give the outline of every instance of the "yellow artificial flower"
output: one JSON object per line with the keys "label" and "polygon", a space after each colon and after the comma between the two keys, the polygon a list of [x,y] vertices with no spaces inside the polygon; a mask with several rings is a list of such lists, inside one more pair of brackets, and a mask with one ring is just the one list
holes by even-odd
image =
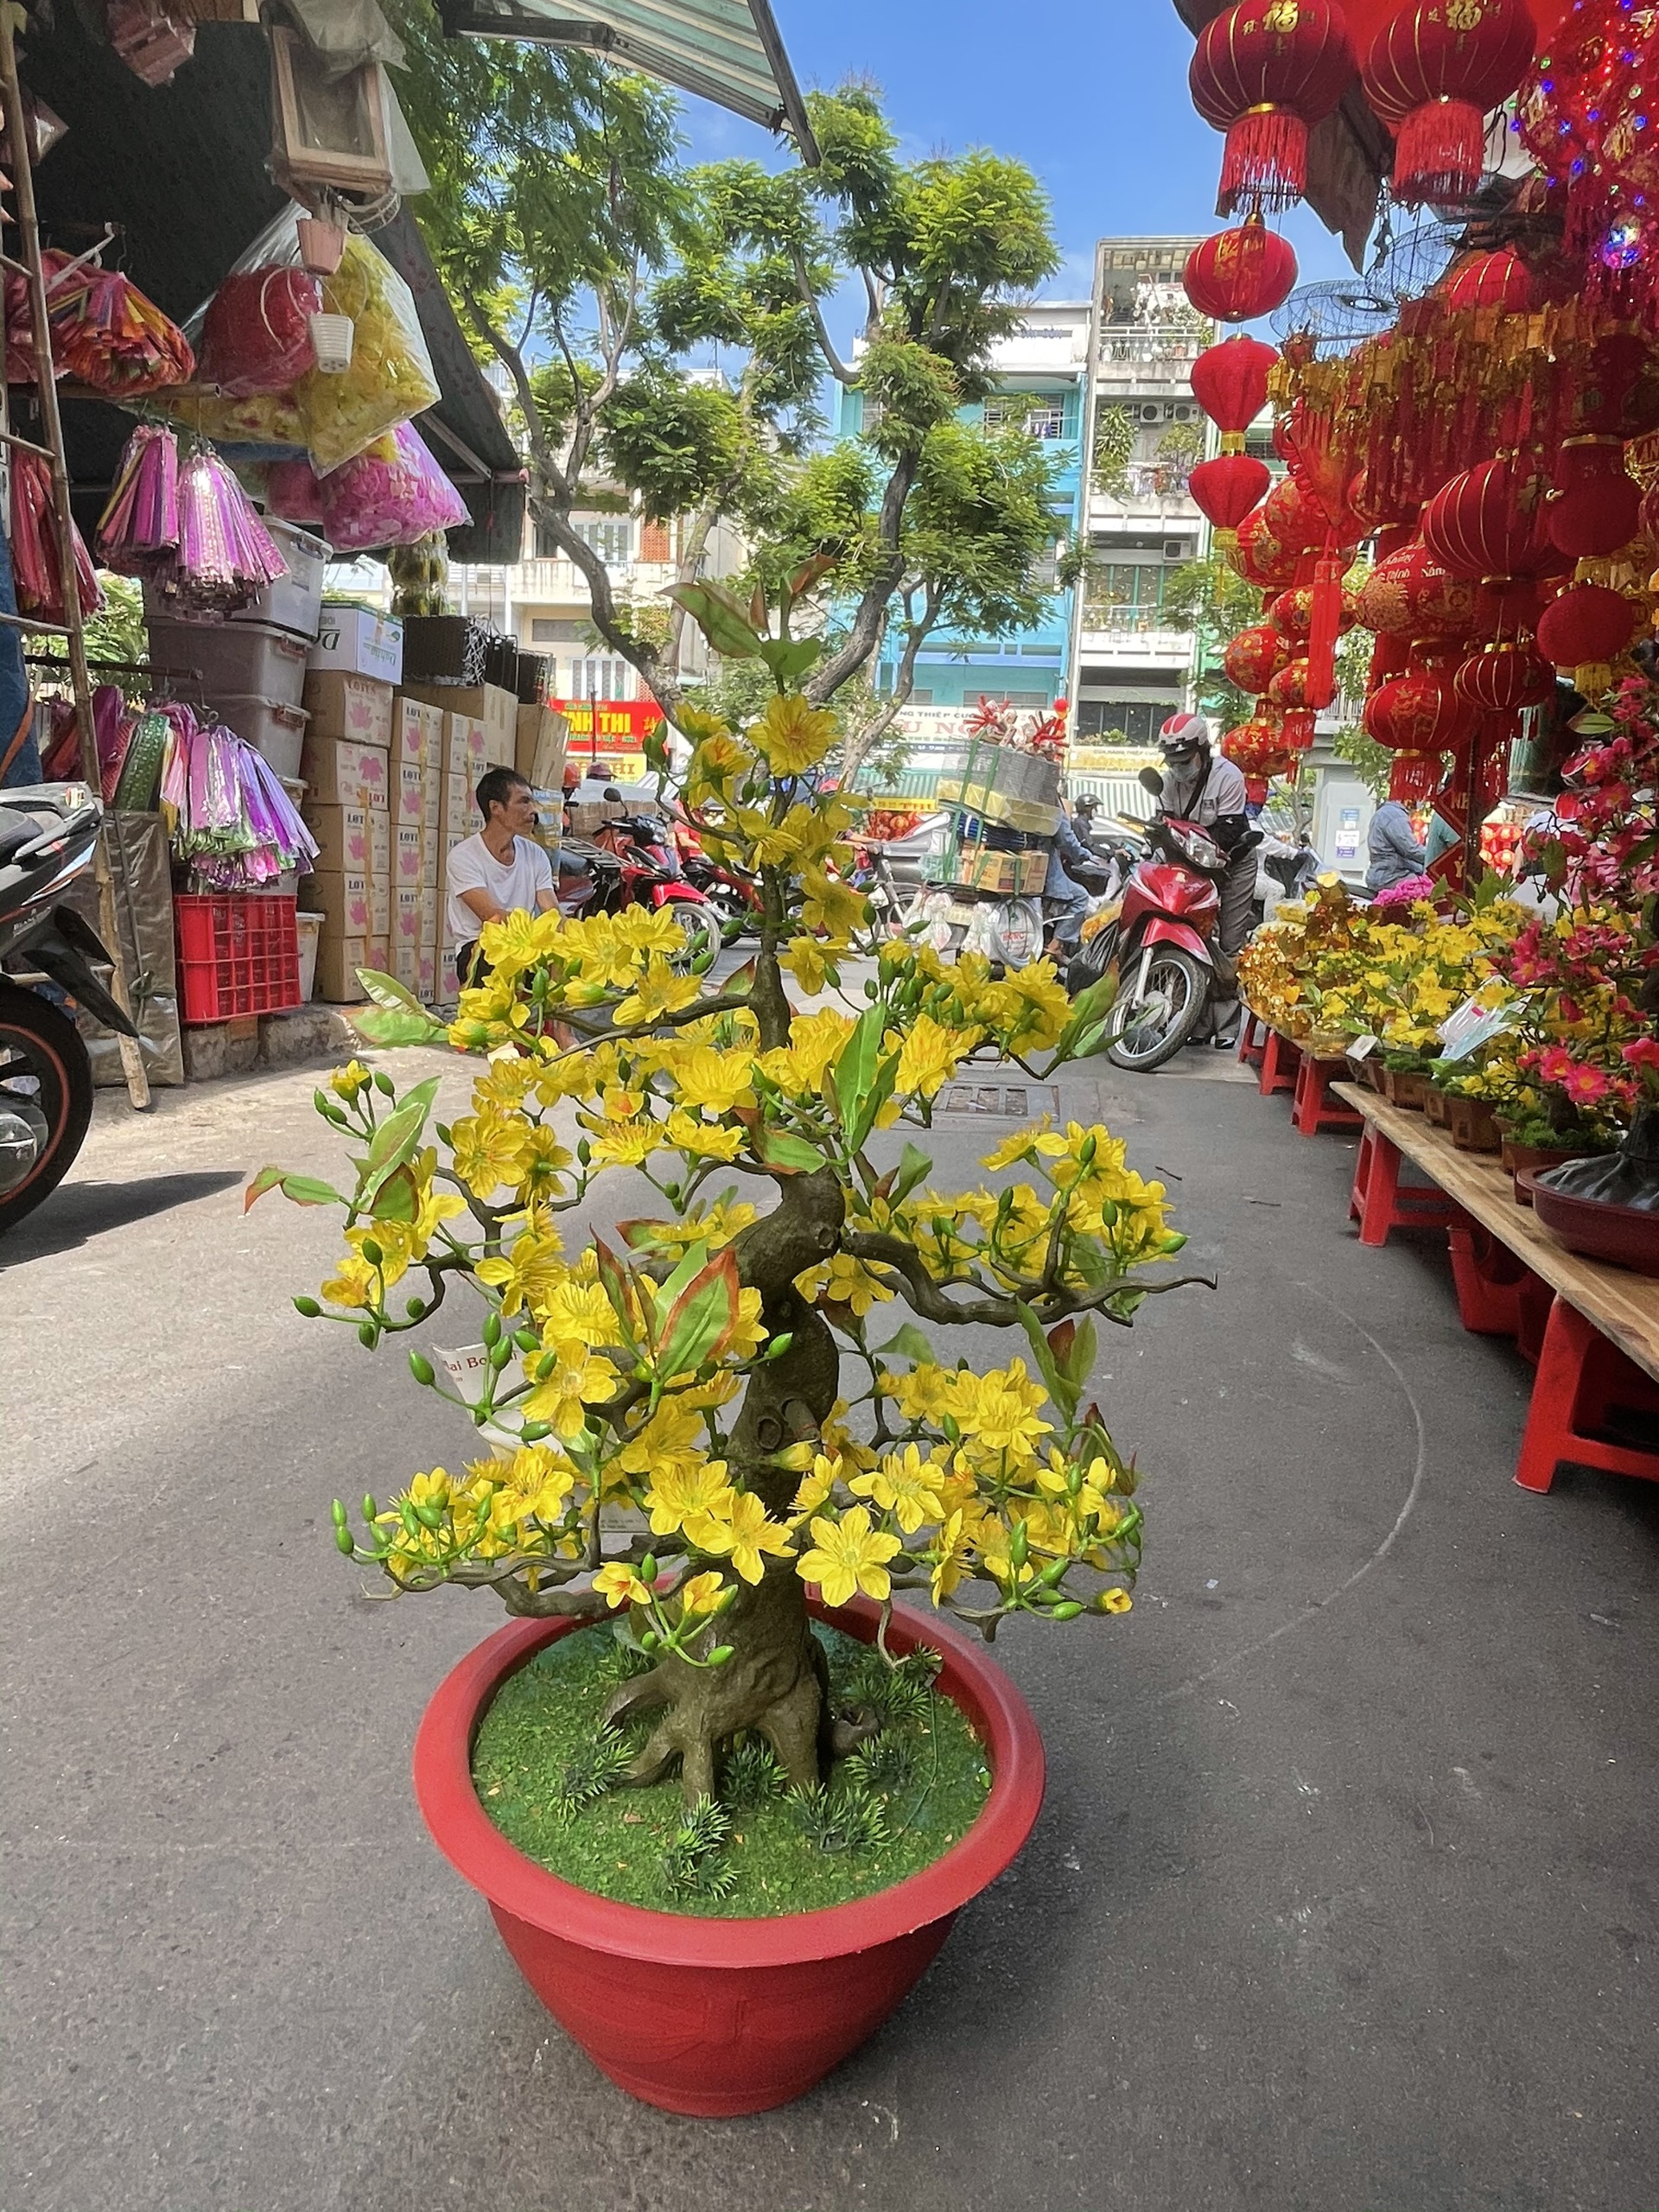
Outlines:
{"label": "yellow artificial flower", "polygon": [[592,1137],[590,1159],[594,1164],[639,1166],[664,1143],[664,1128],[648,1114],[639,1114],[631,1118],[607,1122],[601,1133]]}
{"label": "yellow artificial flower", "polygon": [[1036,1409],[1046,1402],[1042,1387],[1030,1379],[1022,1360],[1014,1358],[1006,1370],[995,1370],[982,1377],[962,1376],[962,1383],[973,1385],[959,1419],[964,1429],[970,1427],[976,1441],[989,1449],[1023,1452],[1041,1436],[1052,1433],[1052,1425],[1039,1419]]}
{"label": "yellow artificial flower", "polygon": [[722,1052],[702,1045],[677,1059],[670,1071],[683,1104],[719,1114],[728,1113],[738,1105],[753,1103],[753,1054],[745,1052]]}
{"label": "yellow artificial flower", "polygon": [[480,1282],[499,1293],[501,1314],[510,1319],[522,1310],[537,1309],[569,1273],[559,1255],[562,1249],[560,1238],[550,1227],[539,1225],[519,1235],[512,1242],[505,1256],[486,1257],[478,1262],[474,1271]]}
{"label": "yellow artificial flower", "polygon": [[858,1591],[877,1600],[885,1600],[891,1595],[891,1578],[885,1563],[902,1548],[899,1539],[874,1530],[867,1508],[858,1505],[851,1508],[837,1522],[821,1516],[814,1518],[810,1525],[816,1547],[798,1557],[796,1569],[803,1580],[818,1585],[824,1603],[831,1607],[844,1604]]}
{"label": "yellow artificial flower", "polygon": [[933,1605],[939,1606],[965,1577],[969,1545],[964,1533],[964,1514],[959,1507],[944,1519],[931,1550],[931,1569],[929,1586]]}
{"label": "yellow artificial flower", "polygon": [[1103,1612],[1116,1614],[1125,1613],[1132,1609],[1132,1600],[1128,1592],[1121,1587],[1115,1586],[1102,1592],[1095,1602],[1096,1609]]}
{"label": "yellow artificial flower", "polygon": [[700,995],[701,984],[697,976],[677,975],[661,953],[652,952],[632,992],[619,1002],[614,1014],[619,1025],[631,1027],[655,1020],[691,1004]]}
{"label": "yellow artificial flower", "polygon": [[1045,1113],[1041,1120],[1010,1135],[989,1154],[982,1157],[981,1163],[988,1170],[997,1171],[1032,1159],[1041,1140],[1052,1129],[1052,1117]]}
{"label": "yellow artificial flower", "polygon": [[712,1612],[725,1586],[719,1573],[709,1571],[693,1575],[679,1586],[676,1593],[680,1601],[683,1615],[691,1616]]}
{"label": "yellow artificial flower", "polygon": [[814,708],[798,693],[773,696],[761,719],[747,732],[750,741],[766,759],[775,776],[795,776],[822,760],[835,739],[836,725],[834,715]]}
{"label": "yellow artificial flower", "polygon": [[321,1285],[321,1298],[327,1304],[352,1310],[365,1310],[378,1302],[380,1294],[379,1271],[356,1253],[347,1255],[337,1263],[335,1272]]}
{"label": "yellow artificial flower", "polygon": [[729,1517],[721,1519],[718,1535],[698,1539],[700,1548],[720,1556],[728,1556],[738,1573],[751,1585],[759,1584],[764,1573],[764,1554],[785,1555],[793,1548],[789,1531],[768,1517],[763,1502],[751,1492],[730,1493]]}
{"label": "yellow artificial flower", "polygon": [[626,1604],[645,1605],[650,1603],[652,1593],[648,1587],[626,1562],[616,1561],[602,1566],[594,1577],[594,1589],[605,1597],[609,1606],[614,1609]]}
{"label": "yellow artificial flower", "polygon": [[816,995],[823,991],[830,981],[830,970],[824,955],[824,949],[817,939],[810,938],[794,938],[779,957],[780,963],[807,994]]}
{"label": "yellow artificial flower", "polygon": [[329,1087],[338,1097],[353,1103],[371,1084],[372,1080],[371,1071],[354,1058],[344,1067],[333,1071],[328,1078]]}
{"label": "yellow artificial flower", "polygon": [[690,1464],[670,1464],[657,1469],[644,1501],[654,1535],[667,1535],[683,1532],[697,1548],[715,1552],[731,1548],[721,1541],[722,1535],[729,1531],[734,1493],[728,1481],[725,1461],[704,1461]]}
{"label": "yellow artificial flower", "polygon": [[796,1287],[819,1304],[838,1304],[849,1307],[855,1317],[862,1318],[874,1303],[892,1300],[895,1294],[884,1277],[861,1261],[838,1251],[830,1260],[803,1273],[796,1281]]}
{"label": "yellow artificial flower", "polygon": [[516,1186],[529,1125],[521,1119],[493,1110],[486,1114],[464,1116],[453,1125],[453,1157],[455,1173],[477,1197],[487,1201],[503,1186]]}
{"label": "yellow artificial flower", "polygon": [[743,1147],[746,1132],[741,1128],[703,1122],[694,1115],[676,1108],[664,1126],[664,1139],[668,1147],[697,1157],[731,1162]]}
{"label": "yellow artificial flower", "polygon": [[884,1456],[874,1471],[854,1479],[849,1486],[855,1495],[873,1498],[882,1510],[893,1512],[902,1531],[912,1535],[926,1522],[941,1519],[943,1504],[939,1489],[945,1471],[934,1458],[924,1458],[914,1443],[906,1446],[900,1452]]}
{"label": "yellow artificial flower", "polygon": [[868,910],[867,898],[844,881],[832,880],[817,868],[806,868],[802,875],[804,895],[802,922],[808,930],[823,930],[828,936],[838,939],[848,938],[865,924]]}
{"label": "yellow artificial flower", "polygon": [[970,1053],[982,1032],[944,1027],[925,1013],[918,1016],[901,1043],[895,1088],[900,1097],[918,1095],[931,1099],[955,1072],[962,1059]]}
{"label": "yellow artificial flower", "polygon": [[585,1346],[565,1342],[555,1350],[555,1365],[545,1379],[534,1384],[520,1406],[527,1420],[546,1422],[556,1433],[568,1440],[581,1435],[586,1425],[586,1407],[607,1401],[616,1392],[617,1371],[608,1360],[590,1354]]}

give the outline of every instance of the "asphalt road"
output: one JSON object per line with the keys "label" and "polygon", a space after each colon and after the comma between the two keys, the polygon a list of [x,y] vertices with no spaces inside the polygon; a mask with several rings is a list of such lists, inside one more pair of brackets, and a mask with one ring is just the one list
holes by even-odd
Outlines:
{"label": "asphalt road", "polygon": [[[416,1816],[407,1756],[422,1705],[447,1666],[499,1620],[483,1594],[371,1603],[331,1547],[327,1505],[454,1452],[396,1358],[290,1312],[334,1249],[328,1220],[269,1199],[245,1219],[238,1186],[268,1159],[318,1171],[331,1156],[300,1073],[171,1095],[148,1122],[107,1103],[72,1182],[0,1251],[6,1297],[4,2037],[0,2054],[0,2212],[1651,2212],[1659,2203],[1659,1777],[1655,1761],[1659,1487],[1569,1472],[1542,1498],[1511,1483],[1528,1378],[1514,1351],[1459,1329],[1441,1256],[1422,1242],[1362,1251],[1344,1223],[1351,1146],[1305,1141],[1212,1055],[1160,1077],[1071,1074],[1059,1105],[1124,1129],[1136,1165],[1165,1173],[1216,1288],[1158,1302],[1103,1347],[1099,1394],[1145,1470],[1148,1561],[1133,1614],[999,1642],[1046,1732],[1051,1791],[1027,1853],[970,1911],[906,2006],[863,2051],[796,2107],[747,2121],[692,2122],[638,2107],[601,2078],[542,2012]],[[946,1180],[1003,1131],[952,1120],[936,1149]]]}

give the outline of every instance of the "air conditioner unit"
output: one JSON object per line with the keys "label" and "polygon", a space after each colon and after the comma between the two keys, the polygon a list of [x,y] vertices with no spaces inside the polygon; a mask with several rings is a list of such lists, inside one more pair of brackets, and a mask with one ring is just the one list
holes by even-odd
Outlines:
{"label": "air conditioner unit", "polygon": [[1162,419],[1162,410],[1158,404],[1143,404],[1140,410],[1141,422],[1147,423],[1154,423]]}
{"label": "air conditioner unit", "polygon": [[1167,562],[1180,562],[1192,558],[1192,549],[1185,540],[1166,540],[1163,545],[1163,559]]}
{"label": "air conditioner unit", "polygon": [[1177,404],[1173,408],[1173,417],[1176,421],[1185,423],[1195,420],[1198,411],[1194,406],[1189,404]]}

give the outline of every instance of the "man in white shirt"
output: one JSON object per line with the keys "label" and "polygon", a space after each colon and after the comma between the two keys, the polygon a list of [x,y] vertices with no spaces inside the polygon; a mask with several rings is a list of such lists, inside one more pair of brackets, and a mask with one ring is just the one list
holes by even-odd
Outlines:
{"label": "man in white shirt", "polygon": [[528,782],[509,768],[497,767],[488,770],[476,787],[475,798],[485,824],[481,831],[457,844],[448,855],[446,877],[448,933],[457,944],[457,978],[462,988],[481,979],[484,970],[476,959],[477,939],[483,925],[518,911],[546,912],[557,903],[550,855],[530,836],[537,817]]}

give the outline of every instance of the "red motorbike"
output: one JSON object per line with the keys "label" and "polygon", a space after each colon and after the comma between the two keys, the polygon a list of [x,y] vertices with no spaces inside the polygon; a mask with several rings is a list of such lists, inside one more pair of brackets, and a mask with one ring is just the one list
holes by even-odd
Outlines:
{"label": "red motorbike", "polygon": [[1118,991],[1109,1018],[1104,1049],[1114,1064],[1130,1071],[1150,1071],[1174,1057],[1198,1028],[1209,1003],[1216,973],[1214,940],[1220,912],[1219,882],[1229,860],[1204,828],[1180,819],[1160,817],[1146,824],[1142,833],[1149,850],[1131,867],[1119,895],[1109,898],[1084,921],[1079,952],[1068,965],[1065,982],[1074,995],[1107,976],[1116,976]]}
{"label": "red motorbike", "polygon": [[683,938],[683,948],[671,955],[673,966],[683,969],[721,949],[724,941],[720,916],[703,892],[686,880],[663,823],[650,816],[639,816],[607,823],[588,841],[566,837],[562,852],[558,901],[561,911],[572,917],[600,912],[617,912],[633,904],[671,911]]}
{"label": "red motorbike", "polygon": [[760,887],[752,877],[710,856],[690,822],[677,821],[673,826],[673,840],[687,880],[703,893],[717,913],[728,939],[760,930],[763,902]]}

